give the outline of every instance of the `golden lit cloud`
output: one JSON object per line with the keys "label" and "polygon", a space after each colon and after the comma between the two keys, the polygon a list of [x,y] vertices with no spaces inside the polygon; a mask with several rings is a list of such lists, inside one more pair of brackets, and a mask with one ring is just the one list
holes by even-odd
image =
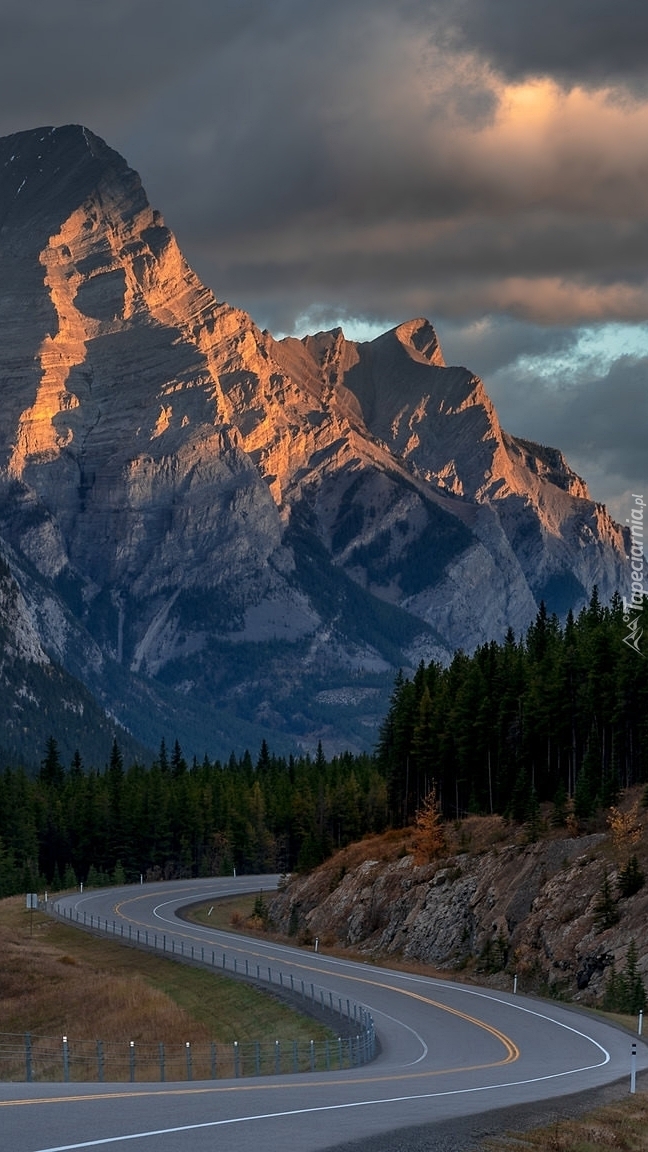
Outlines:
{"label": "golden lit cloud", "polygon": [[[632,319],[643,321],[648,313],[648,282],[635,287],[623,283],[604,286],[584,284],[552,277],[508,277],[482,285],[474,293],[474,307],[478,303],[488,311],[503,312],[533,320],[541,324],[575,324],[584,321],[599,321],[615,319]],[[461,294],[465,305],[471,294],[470,289],[465,288]]]}
{"label": "golden lit cloud", "polygon": [[[64,0],[42,5],[38,21],[24,0],[4,0],[0,66],[0,134],[45,124],[84,123],[120,151],[141,174],[150,199],[164,214],[190,263],[219,297],[245,308],[265,327],[289,332],[302,314],[363,317],[379,326],[424,314],[441,327],[464,328],[485,315],[494,322],[455,353],[481,373],[494,340],[512,367],[498,398],[503,422],[523,390],[516,356],[561,341],[571,325],[648,317],[648,222],[645,205],[648,182],[648,5],[595,0],[496,0],[332,0],[318,5],[296,0],[182,0],[115,0],[103,5]],[[564,438],[561,421],[542,430],[548,441]],[[517,431],[532,427],[539,414],[529,409]],[[605,391],[601,385],[597,410],[606,413]],[[631,415],[619,446],[637,421]]]}
{"label": "golden lit cloud", "polygon": [[611,212],[643,217],[645,213],[645,188],[648,175],[648,101],[621,100],[609,89],[595,91],[574,88],[567,92],[549,79],[537,79],[518,85],[500,86],[497,111],[493,122],[460,141],[458,147],[469,152],[476,167],[476,175],[496,180],[506,199],[524,200],[529,206],[542,200],[569,209],[581,208],[601,215]]}

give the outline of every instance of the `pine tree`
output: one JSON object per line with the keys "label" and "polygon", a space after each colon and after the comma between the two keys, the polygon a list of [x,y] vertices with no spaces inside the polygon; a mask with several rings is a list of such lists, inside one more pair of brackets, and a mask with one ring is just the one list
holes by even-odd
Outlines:
{"label": "pine tree", "polygon": [[523,766],[519,771],[516,779],[509,806],[509,813],[512,819],[521,824],[525,820],[528,808],[530,793],[530,784],[526,770]]}
{"label": "pine tree", "polygon": [[619,921],[620,915],[613,895],[608,873],[606,868],[594,911],[595,915],[594,923],[599,932],[611,927]]}
{"label": "pine tree", "polygon": [[646,992],[641,975],[638,971],[638,956],[636,943],[633,937],[628,947],[626,958],[626,963],[623,976],[625,999],[625,1011],[635,1014],[646,1009]]}
{"label": "pine tree", "polygon": [[165,740],[162,736],[158,756],[158,764],[161,772],[166,774],[169,770],[169,764]]}
{"label": "pine tree", "polygon": [[568,811],[566,790],[562,778],[559,783],[553,799],[553,811],[551,815],[551,824],[555,827],[564,827],[566,823]]}
{"label": "pine tree", "polygon": [[416,805],[420,804],[422,798],[427,792],[435,770],[433,715],[433,705],[429,687],[426,682],[420,702],[417,721],[413,733],[412,749],[415,768],[415,797]]}
{"label": "pine tree", "polygon": [[590,775],[588,769],[588,765],[584,762],[578,775],[574,794],[573,809],[575,818],[580,824],[588,820],[592,815],[595,809],[596,803],[591,784]]}
{"label": "pine tree", "polygon": [[540,807],[535,787],[532,787],[528,801],[526,812],[525,835],[525,839],[527,843],[535,843],[539,837],[542,825]]}
{"label": "pine tree", "polygon": [[62,787],[64,779],[64,769],[59,758],[57,740],[51,735],[46,742],[46,751],[45,756],[41,763],[41,768],[39,776],[41,782],[47,787],[54,789]]}
{"label": "pine tree", "polygon": [[[21,890],[21,879],[19,871],[16,866],[13,851],[7,850],[0,839],[0,898],[16,894]],[[25,889],[25,891],[33,891],[32,886]]]}
{"label": "pine tree", "polygon": [[618,1006],[620,997],[622,994],[622,978],[616,973],[616,969],[613,963],[605,986],[602,1001],[602,1007],[604,1011],[614,1012],[619,1010]]}
{"label": "pine tree", "polygon": [[79,782],[84,776],[83,763],[78,749],[76,749],[71,763],[69,774],[70,781]]}
{"label": "pine tree", "polygon": [[633,937],[628,946],[625,968],[622,973],[617,973],[613,964],[604,992],[602,1004],[604,1010],[629,1014],[636,1014],[646,1009],[647,1003],[646,990],[641,976],[638,970],[638,956],[636,943]]}
{"label": "pine tree", "polygon": [[618,882],[619,893],[622,898],[628,898],[636,894],[643,886],[645,882],[645,875],[638,862],[637,855],[632,855],[627,864],[619,873]]}
{"label": "pine tree", "polygon": [[173,777],[177,778],[183,775],[187,770],[187,765],[182,753],[182,751],[178,740],[176,738],[171,758],[171,772]]}
{"label": "pine tree", "polygon": [[106,775],[109,808],[108,847],[109,861],[105,861],[109,868],[117,856],[123,854],[123,829],[122,825],[123,809],[124,777],[123,758],[116,737],[113,741],[110,759]]}
{"label": "pine tree", "polygon": [[[263,738],[261,745],[259,755],[257,760],[256,769],[257,773],[263,774],[268,772],[270,768],[270,752],[266,740]],[[318,744],[318,754],[321,754],[321,741]]]}
{"label": "pine tree", "polygon": [[413,783],[415,776],[412,743],[418,708],[415,686],[409,681],[404,681],[402,675],[397,679],[386,729],[381,729],[381,746],[379,746],[379,757],[382,749],[386,760],[389,802],[392,820],[395,826],[407,825],[413,811],[412,797]]}

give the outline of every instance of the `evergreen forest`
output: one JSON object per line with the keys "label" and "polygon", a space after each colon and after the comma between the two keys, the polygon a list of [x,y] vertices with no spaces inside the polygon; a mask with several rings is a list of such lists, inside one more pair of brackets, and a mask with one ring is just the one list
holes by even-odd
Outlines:
{"label": "evergreen forest", "polygon": [[[595,589],[589,604],[575,619],[571,611],[562,627],[556,615],[549,616],[543,603],[525,637],[517,641],[510,629],[503,644],[492,642],[479,647],[470,657],[459,650],[448,668],[420,666],[412,681],[398,676],[376,754],[376,763],[387,781],[389,820],[398,826],[410,823],[428,792],[434,787],[445,819],[457,819],[468,813],[498,813],[523,822],[539,802],[554,801],[558,824],[570,811],[580,824],[592,817],[598,808],[613,805],[620,790],[648,779],[648,658],[623,642],[628,633],[621,597],[615,596],[609,606],[601,606]],[[648,610],[644,602],[642,621],[648,652]]]}
{"label": "evergreen forest", "polygon": [[[525,636],[482,645],[471,657],[459,651],[448,667],[422,664],[410,679],[399,673],[374,755],[347,753],[327,760],[320,745],[315,756],[273,756],[264,740],[258,755],[187,764],[177,740],[168,751],[164,740],[152,764],[126,763],[116,741],[108,765],[84,766],[77,752],[69,765],[61,761],[55,732],[48,738],[38,773],[31,773],[19,764],[5,763],[0,774],[0,894],[104,883],[221,874],[308,870],[339,848],[369,833],[411,824],[433,788],[445,820],[459,819],[468,813],[499,813],[515,821],[532,820],[542,802],[553,802],[553,822],[585,830],[599,809],[613,805],[621,789],[648,780],[648,659],[624,642],[627,631],[620,597],[602,607],[595,591],[588,606],[562,624],[543,607]],[[644,606],[642,624],[648,638],[648,612]]]}

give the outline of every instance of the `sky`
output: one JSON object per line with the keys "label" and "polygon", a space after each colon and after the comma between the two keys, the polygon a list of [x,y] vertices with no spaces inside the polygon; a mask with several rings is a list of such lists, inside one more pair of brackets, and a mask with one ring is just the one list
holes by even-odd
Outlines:
{"label": "sky", "polygon": [[243,308],[274,335],[303,333],[341,325],[349,338],[366,339],[409,318],[425,315],[437,329],[447,363],[461,363],[482,377],[508,432],[561,448],[597,498],[624,522],[633,494],[648,491],[648,3],[636,0],[285,0],[0,0],[0,135],[41,126],[81,122],[116,148],[141,175],[150,200],[163,214],[191,265],[220,299]]}

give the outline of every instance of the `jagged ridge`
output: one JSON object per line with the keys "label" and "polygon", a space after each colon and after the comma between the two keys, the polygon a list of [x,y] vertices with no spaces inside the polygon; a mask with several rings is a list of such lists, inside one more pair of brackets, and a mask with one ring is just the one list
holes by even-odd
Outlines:
{"label": "jagged ridge", "polygon": [[[1,536],[60,595],[109,665],[173,690],[179,702],[192,696],[309,742],[339,736],[340,712],[311,708],[312,696],[355,677],[382,677],[382,690],[396,666],[447,654],[530,623],[542,594],[558,609],[585,596],[596,581],[605,597],[621,582],[624,537],[557,452],[505,435],[479,378],[463,368],[445,366],[434,328],[424,319],[411,320],[367,344],[349,342],[340,330],[276,342],[240,310],[218,302],[189,268],[161,217],[147,202],[139,178],[104,142],[78,125],[16,134],[0,141],[0,251],[6,271],[0,296],[4,338],[0,359],[4,419],[0,431]],[[340,740],[371,742],[383,696],[372,713],[359,711]],[[106,695],[119,708],[115,686]]]}

